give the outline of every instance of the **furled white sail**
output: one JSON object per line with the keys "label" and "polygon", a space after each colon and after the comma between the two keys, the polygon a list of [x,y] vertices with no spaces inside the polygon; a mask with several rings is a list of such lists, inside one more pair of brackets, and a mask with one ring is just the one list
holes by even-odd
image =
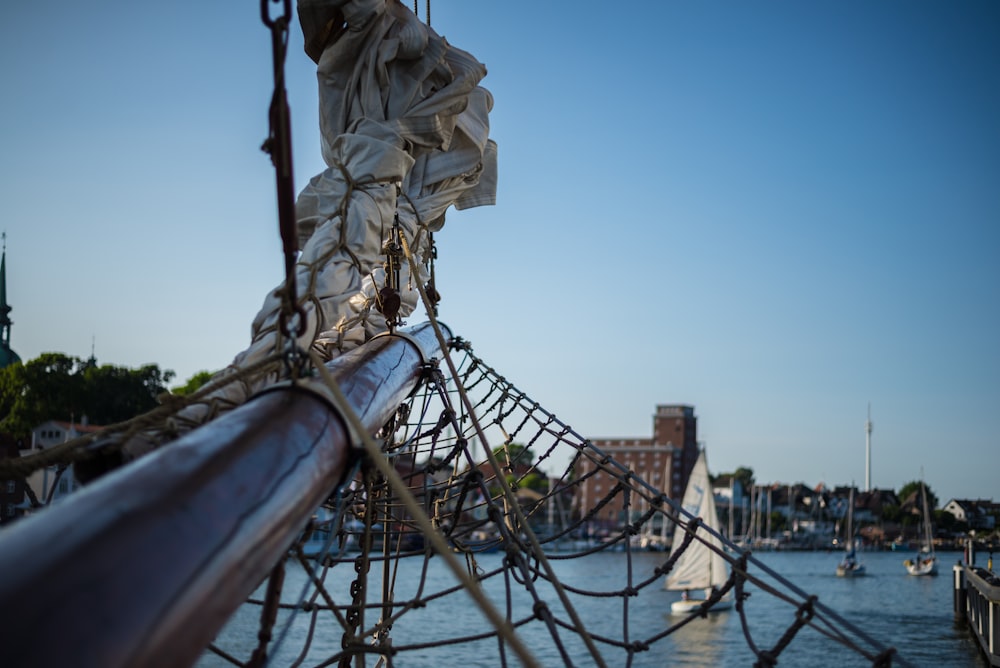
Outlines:
{"label": "furled white sail", "polygon": [[[718,551],[711,549],[709,544],[721,551],[721,540],[699,527],[695,538],[680,557],[667,577],[666,588],[670,590],[686,590],[703,589],[724,584],[728,578],[728,572],[725,560]],[[718,532],[720,527],[709,477],[705,452],[702,450],[690,476],[682,503],[684,510],[702,519],[705,525]],[[674,536],[673,553],[682,545],[684,534],[679,529]],[[700,536],[708,545],[698,540]]]}
{"label": "furled white sail", "polygon": [[[297,341],[299,349],[315,349],[328,360],[387,330],[386,318],[377,310],[377,296],[385,281],[383,242],[395,222],[420,262],[426,262],[431,252],[427,233],[441,230],[447,208],[464,209],[494,203],[496,188],[496,145],[489,137],[489,115],[493,102],[491,94],[479,85],[487,70],[475,57],[447,42],[397,0],[297,0],[306,51],[318,66],[322,153],[328,168],[310,180],[296,200],[297,229],[301,253],[296,264],[298,304],[307,322]],[[268,294],[252,324],[252,342],[213,381],[253,366],[283,348],[279,326],[281,299],[278,289]],[[173,429],[179,433],[242,401],[260,385],[275,379],[257,379],[252,387],[244,383],[228,384],[209,397],[211,409],[193,405],[174,419]],[[412,313],[419,298],[414,284],[427,282],[419,261],[415,269],[419,276],[410,276],[411,266],[405,261],[400,268],[400,318]]]}

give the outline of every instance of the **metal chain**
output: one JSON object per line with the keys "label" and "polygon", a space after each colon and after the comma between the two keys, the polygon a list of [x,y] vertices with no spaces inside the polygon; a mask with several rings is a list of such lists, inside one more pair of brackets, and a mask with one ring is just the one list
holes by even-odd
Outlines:
{"label": "metal chain", "polygon": [[364,612],[367,595],[368,576],[371,563],[370,558],[373,541],[373,526],[376,520],[377,507],[384,493],[377,469],[365,463],[362,472],[365,508],[363,533],[360,538],[360,554],[355,558],[354,567],[357,576],[350,586],[352,600],[345,613],[346,620],[341,645],[345,652],[339,664],[339,668],[349,668],[355,653],[363,650],[364,646],[362,640],[357,634],[364,625]]}
{"label": "metal chain", "polygon": [[[430,16],[431,16],[430,7],[431,3],[430,0],[426,0],[425,13],[425,22],[428,27],[431,25],[431,21]],[[419,17],[418,8],[418,0],[414,0],[413,5],[413,13]]]}
{"label": "metal chain", "polygon": [[285,282],[280,290],[281,306],[279,317],[279,328],[282,335],[279,339],[279,354],[282,338],[285,343],[285,364],[290,375],[297,378],[300,374],[306,358],[297,349],[295,339],[305,333],[307,320],[304,308],[298,304],[295,270],[298,249],[295,222],[294,188],[290,120],[290,114],[285,85],[285,61],[287,53],[289,28],[292,17],[291,0],[270,0],[276,3],[281,2],[283,14],[272,19],[269,7],[269,0],[261,0],[261,17],[264,25],[270,29],[272,40],[274,88],[269,110],[269,135],[260,148],[269,155],[276,171],[276,182],[279,228],[282,241],[285,269]]}

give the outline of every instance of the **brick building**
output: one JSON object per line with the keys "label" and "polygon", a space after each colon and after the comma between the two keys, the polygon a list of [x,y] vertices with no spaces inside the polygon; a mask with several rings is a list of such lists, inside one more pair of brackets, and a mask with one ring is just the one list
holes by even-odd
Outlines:
{"label": "brick building", "polygon": [[[651,438],[591,438],[591,443],[651,486],[666,493],[670,498],[679,501],[682,497],[691,471],[698,457],[697,420],[692,405],[657,405],[653,418],[653,434]],[[616,484],[614,476],[599,470],[581,484],[577,506],[585,513],[606,497]],[[615,528],[646,511],[648,507],[644,499],[633,498],[629,518],[623,517],[622,500],[618,498],[604,506],[594,518],[599,528]],[[575,471],[575,478],[582,478],[596,469],[597,465],[589,460],[581,459]]]}

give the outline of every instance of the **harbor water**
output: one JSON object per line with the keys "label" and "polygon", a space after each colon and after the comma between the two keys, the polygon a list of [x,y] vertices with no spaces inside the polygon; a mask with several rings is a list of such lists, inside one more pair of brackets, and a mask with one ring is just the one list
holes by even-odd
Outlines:
{"label": "harbor water", "polygon": [[[902,560],[912,555],[895,552],[861,553],[868,575],[857,578],[836,577],[835,568],[841,556],[838,552],[769,552],[755,557],[881,645],[894,647],[908,665],[961,668],[986,666],[969,631],[952,620],[952,566],[960,556],[957,552],[939,554],[940,574],[935,577],[907,576]],[[488,623],[465,594],[460,592],[404,614],[392,628],[393,645],[427,644],[418,652],[402,652],[395,657],[395,666],[437,668],[453,665],[492,667],[499,665],[496,639],[465,644],[434,646],[436,637],[443,639],[490,630]],[[694,621],[634,655],[632,665],[644,667],[679,666],[752,666],[756,658],[748,646],[739,615],[734,609]],[[679,621],[670,612],[670,603],[680,595],[654,585],[637,597],[594,598],[572,595],[573,605],[591,633],[622,639],[626,617],[630,640],[644,640]],[[563,584],[577,589],[607,591],[622,587],[627,570],[625,553],[601,553],[578,559],[550,561]],[[868,666],[872,664],[862,656],[807,625],[779,656],[779,666]],[[756,586],[748,585],[747,613],[749,634],[757,648],[770,649],[795,620],[795,608]],[[415,594],[423,580],[423,596],[451,587],[455,581],[443,562],[434,559],[427,574],[420,573],[421,560],[403,560],[394,579],[397,602]],[[309,631],[309,614],[280,612],[274,635],[282,640],[268,665],[284,667],[297,661]],[[246,606],[231,621],[220,636],[219,646],[245,658],[256,643],[259,608]],[[544,624],[535,621],[522,627],[520,635],[543,667],[566,664]],[[339,650],[341,639],[339,631],[330,621],[318,622],[303,666],[316,665]],[[325,581],[338,603],[343,602],[355,573],[349,563],[332,568]],[[633,580],[646,579],[667,558],[664,553],[632,553]],[[300,567],[288,561],[284,602],[297,599],[306,579]],[[574,666],[594,665],[580,642],[561,630]],[[503,578],[488,579],[485,589],[502,609],[506,587]],[[477,555],[477,567],[487,572],[499,566],[503,553]],[[608,666],[625,665],[622,651],[601,649]],[[231,665],[207,652],[196,665],[206,668]],[[528,607],[514,617],[530,614],[531,601],[521,591],[515,603]],[[372,564],[370,586],[379,587],[379,566]],[[562,612],[553,596],[544,597],[558,616]],[[508,650],[508,665],[519,665]],[[377,613],[369,611],[368,627]]]}

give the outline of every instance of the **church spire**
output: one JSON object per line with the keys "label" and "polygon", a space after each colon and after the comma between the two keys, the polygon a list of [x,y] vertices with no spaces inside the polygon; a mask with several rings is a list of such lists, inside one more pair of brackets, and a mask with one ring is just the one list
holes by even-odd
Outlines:
{"label": "church spire", "polygon": [[7,303],[6,290],[6,232],[2,232],[2,257],[0,257],[0,369],[20,361],[19,356],[10,348],[11,322],[10,318],[11,306]]}

